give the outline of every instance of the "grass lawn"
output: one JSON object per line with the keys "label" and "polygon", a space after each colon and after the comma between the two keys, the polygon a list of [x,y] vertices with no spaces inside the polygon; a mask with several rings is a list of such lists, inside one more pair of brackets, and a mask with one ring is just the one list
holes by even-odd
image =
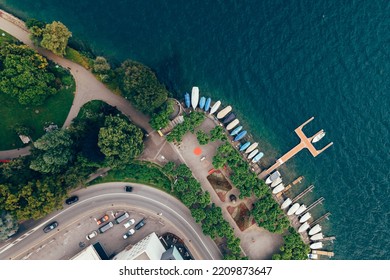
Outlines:
{"label": "grass lawn", "polygon": [[127,165],[124,169],[120,170],[110,170],[107,176],[95,180],[90,183],[95,184],[107,182],[124,181],[139,183],[150,185],[157,188],[170,193],[171,187],[171,182],[169,178],[162,172],[160,167],[152,163],[136,161],[132,163]]}
{"label": "grass lawn", "polygon": [[46,122],[53,122],[61,128],[65,120],[71,107],[74,96],[75,86],[73,79],[71,79],[72,85],[65,89],[60,90],[57,94],[48,98],[42,106],[28,106],[20,105],[16,99],[12,98],[5,94],[0,94],[0,146],[0,150],[5,150],[19,148],[24,146],[14,129],[15,125],[22,125],[30,128],[32,132],[30,136],[35,140],[44,134],[44,127]]}
{"label": "grass lawn", "polygon": [[82,54],[78,51],[70,47],[67,47],[66,49],[66,53],[64,57],[80,65],[89,70],[90,69],[94,66],[93,65],[92,59],[89,58]]}
{"label": "grass lawn", "polygon": [[[10,35],[6,32],[1,29],[0,30],[0,45],[6,43],[14,43],[18,42],[18,40]],[[4,33],[4,37],[3,35]]]}

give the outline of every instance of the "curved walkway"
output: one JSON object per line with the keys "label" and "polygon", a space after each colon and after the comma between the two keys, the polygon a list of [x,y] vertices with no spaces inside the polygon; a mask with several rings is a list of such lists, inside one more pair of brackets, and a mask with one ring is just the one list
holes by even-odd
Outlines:
{"label": "curved walkway", "polygon": [[[76,118],[82,106],[92,100],[99,100],[103,101],[119,110],[138,126],[142,128],[148,133],[153,132],[148,122],[149,118],[134,108],[126,99],[111,92],[104,84],[97,80],[93,74],[81,66],[71,61],[56,55],[49,51],[34,45],[29,37],[30,33],[22,25],[25,23],[0,10],[0,28],[13,36],[25,44],[36,50],[41,54],[51,60],[65,68],[68,68],[75,79],[76,87],[75,95],[72,106],[64,123],[63,128],[68,127],[74,118]],[[29,154],[30,147],[23,148],[5,151],[0,151],[0,159],[11,159]]]}

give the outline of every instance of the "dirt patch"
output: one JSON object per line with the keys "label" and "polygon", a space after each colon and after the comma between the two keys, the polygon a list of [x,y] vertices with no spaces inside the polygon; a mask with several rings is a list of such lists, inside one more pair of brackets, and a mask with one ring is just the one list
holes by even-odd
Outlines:
{"label": "dirt patch", "polygon": [[237,207],[229,206],[228,205],[227,209],[229,213],[232,217],[241,231],[243,231],[254,224],[255,222],[253,218],[250,214],[250,211],[244,203],[240,203]]}
{"label": "dirt patch", "polygon": [[232,187],[222,173],[214,172],[214,173],[208,176],[207,178],[216,193],[221,201],[224,202],[226,201],[226,195],[232,188]]}

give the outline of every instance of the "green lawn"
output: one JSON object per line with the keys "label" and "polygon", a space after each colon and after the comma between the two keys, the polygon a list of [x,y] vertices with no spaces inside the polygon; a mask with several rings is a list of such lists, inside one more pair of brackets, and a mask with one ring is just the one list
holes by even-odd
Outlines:
{"label": "green lawn", "polygon": [[70,47],[66,47],[66,52],[64,57],[80,65],[89,70],[90,69],[94,66],[93,65],[92,59],[89,58],[84,55],[78,51]]}
{"label": "green lawn", "polygon": [[170,193],[171,187],[171,182],[169,178],[162,172],[160,167],[154,164],[147,162],[143,162],[135,161],[135,162],[128,164],[124,169],[120,170],[113,170],[109,171],[108,175],[102,178],[99,178],[91,182],[91,184],[95,184],[107,182],[124,181],[140,183],[147,184],[167,192]]}
{"label": "green lawn", "polygon": [[42,106],[27,106],[20,105],[16,99],[12,98],[5,94],[0,94],[0,150],[5,150],[23,147],[23,144],[16,133],[14,127],[17,125],[24,125],[32,130],[31,136],[34,141],[45,133],[43,129],[46,122],[53,122],[61,128],[65,120],[71,107],[74,96],[75,86],[72,78],[71,84],[73,84],[66,89],[60,90],[57,94],[48,98]]}
{"label": "green lawn", "polygon": [[[4,43],[16,43],[18,40],[10,35],[6,32],[1,29],[0,30],[0,45]],[[4,33],[4,37],[3,35]]]}

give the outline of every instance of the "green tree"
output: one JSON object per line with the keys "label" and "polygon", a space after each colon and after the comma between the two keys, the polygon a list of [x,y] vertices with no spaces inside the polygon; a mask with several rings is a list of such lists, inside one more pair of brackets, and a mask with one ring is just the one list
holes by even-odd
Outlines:
{"label": "green tree", "polygon": [[93,71],[96,73],[100,74],[104,74],[110,71],[111,67],[107,60],[103,57],[101,56],[97,56],[94,62]]}
{"label": "green tree", "polygon": [[150,123],[151,127],[156,130],[164,128],[169,125],[169,117],[173,112],[174,111],[173,102],[169,100],[164,104],[163,104],[157,113],[153,113],[149,123]]}
{"label": "green tree", "polygon": [[46,24],[43,22],[39,20],[32,18],[28,18],[30,19],[27,19],[25,23],[28,29],[29,29],[33,27],[37,27],[41,29],[43,29],[44,28]]}
{"label": "green tree", "polygon": [[54,84],[55,76],[47,70],[48,63],[46,59],[25,45],[6,44],[4,47],[0,48],[0,94],[5,93],[17,99],[21,105],[41,105],[47,97],[56,93],[58,91],[51,85]]}
{"label": "green tree", "polygon": [[0,211],[0,240],[5,240],[9,238],[12,235],[16,233],[19,227],[19,225],[16,219],[8,212],[4,211]]}
{"label": "green tree", "polygon": [[50,173],[52,174],[59,173],[67,167],[73,160],[74,155],[73,146],[73,142],[68,132],[64,130],[53,130],[55,131],[49,132],[44,135],[34,143],[33,158],[30,165],[30,168],[36,171],[43,173]]}
{"label": "green tree", "polygon": [[42,31],[42,39],[40,43],[42,47],[47,49],[60,56],[64,55],[68,43],[68,39],[73,35],[64,24],[58,21],[54,21],[50,24],[47,24]]}
{"label": "green tree", "polygon": [[151,69],[145,66],[140,63],[129,60],[125,60],[118,70],[121,88],[125,96],[131,100],[138,109],[145,113],[150,114],[152,113],[166,101],[168,96],[168,92],[162,84],[158,80],[156,76]]}
{"label": "green tree", "polygon": [[220,140],[224,141],[228,139],[227,138],[224,131],[223,127],[219,126],[215,126],[210,132],[210,140],[213,141]]}
{"label": "green tree", "polygon": [[205,145],[209,143],[210,139],[210,138],[207,133],[203,132],[205,131],[198,130],[196,133],[197,139],[200,145]]}
{"label": "green tree", "polygon": [[143,150],[143,132],[138,127],[121,117],[115,116],[107,116],[105,119],[105,123],[104,127],[100,128],[98,139],[98,145],[101,151],[106,157],[107,163],[112,166],[119,166],[139,156]]}

